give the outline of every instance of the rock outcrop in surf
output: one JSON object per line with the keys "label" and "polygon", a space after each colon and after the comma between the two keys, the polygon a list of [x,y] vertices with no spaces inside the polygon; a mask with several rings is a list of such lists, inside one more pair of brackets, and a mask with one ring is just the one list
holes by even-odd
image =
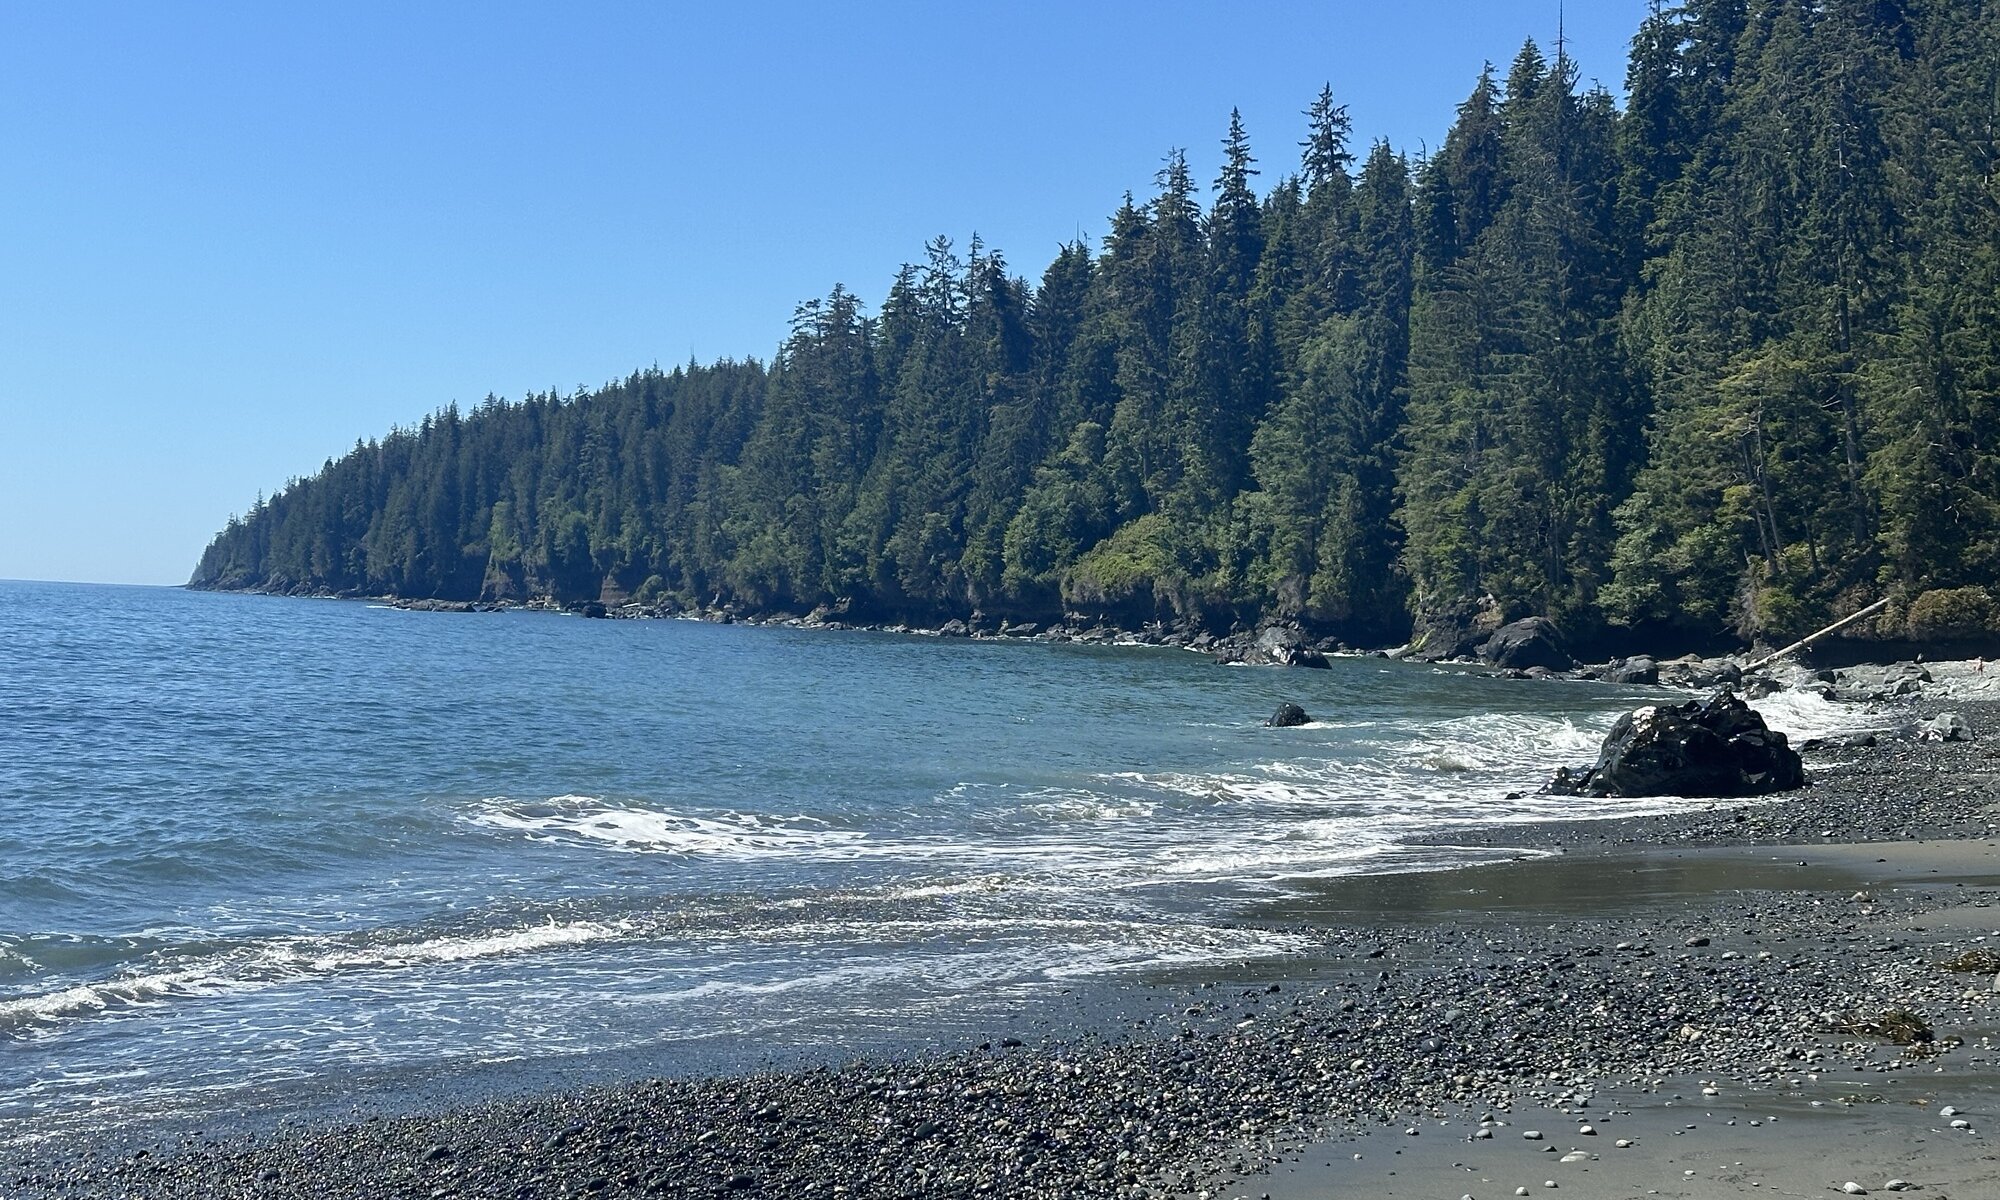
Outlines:
{"label": "rock outcrop in surf", "polygon": [[1281,728],[1302,726],[1310,722],[1311,718],[1302,707],[1294,703],[1287,702],[1280,705],[1265,723],[1268,727]]}
{"label": "rock outcrop in surf", "polygon": [[1673,706],[1647,706],[1622,716],[1607,735],[1596,764],[1584,772],[1561,767],[1545,790],[1557,794],[1600,796],[1672,796],[1732,798],[1760,795],[1802,787],[1805,781],[1801,758],[1788,744],[1784,734],[1768,728],[1760,715],[1733,693],[1723,689],[1708,697]]}
{"label": "rock outcrop in surf", "polygon": [[1267,665],[1318,668],[1327,668],[1330,664],[1325,654],[1313,647],[1299,628],[1283,625],[1271,625],[1261,629],[1250,639],[1234,639],[1217,645],[1213,652],[1216,661],[1228,665]]}

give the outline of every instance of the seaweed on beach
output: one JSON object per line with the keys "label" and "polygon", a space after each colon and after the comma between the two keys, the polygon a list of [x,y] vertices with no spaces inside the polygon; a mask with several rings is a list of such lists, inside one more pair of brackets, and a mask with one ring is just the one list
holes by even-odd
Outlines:
{"label": "seaweed on beach", "polygon": [[1928,1045],[1935,1041],[1935,1032],[1922,1016],[1908,1009],[1890,1009],[1873,1018],[1852,1017],[1831,1026],[1836,1031],[1878,1038],[1900,1046]]}
{"label": "seaweed on beach", "polygon": [[1937,965],[1948,971],[1962,973],[2000,974],[2000,952],[1982,948],[1966,951],[1952,958],[1941,961]]}

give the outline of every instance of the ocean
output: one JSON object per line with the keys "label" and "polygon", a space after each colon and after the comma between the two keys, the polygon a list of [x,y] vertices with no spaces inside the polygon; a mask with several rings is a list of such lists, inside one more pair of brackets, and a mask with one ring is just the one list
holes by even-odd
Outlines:
{"label": "ocean", "polygon": [[[427,614],[376,605],[127,587],[0,582],[0,1146],[145,1120],[190,1126],[437,1089],[836,1059],[886,1044],[944,1044],[1086,984],[1137,982],[1298,954],[1304,935],[1244,915],[1325,875],[1443,869],[1532,853],[1454,830],[1666,811],[1702,802],[1528,796],[1556,764],[1587,762],[1618,712],[1671,697],[1660,689],[1510,681],[1453,668],[1344,657],[1324,671],[1221,667],[1188,651],[654,621],[596,621],[549,613]],[[1802,736],[1852,719],[1814,700],[1779,696],[1764,706],[1776,726]],[[1261,725],[1280,701],[1297,701],[1316,719],[1301,729]]]}

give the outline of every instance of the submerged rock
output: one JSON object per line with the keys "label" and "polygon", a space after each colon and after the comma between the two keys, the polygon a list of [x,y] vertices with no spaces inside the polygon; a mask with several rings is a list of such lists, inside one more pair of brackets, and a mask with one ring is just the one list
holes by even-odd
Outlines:
{"label": "submerged rock", "polygon": [[1621,717],[1606,737],[1596,765],[1582,773],[1560,768],[1546,790],[1553,793],[1602,796],[1744,797],[1803,787],[1803,764],[1782,733],[1768,729],[1761,716],[1728,690],[1709,697],[1675,706],[1647,706]]}
{"label": "submerged rock", "polygon": [[1267,726],[1280,728],[1301,726],[1310,722],[1311,718],[1299,705],[1288,702],[1280,705],[1273,714],[1265,723]]}
{"label": "submerged rock", "polygon": [[1528,617],[1501,627],[1478,648],[1480,656],[1497,667],[1526,670],[1539,667],[1552,671],[1565,671],[1575,666],[1574,661],[1563,647],[1560,632],[1552,621],[1543,617]]}

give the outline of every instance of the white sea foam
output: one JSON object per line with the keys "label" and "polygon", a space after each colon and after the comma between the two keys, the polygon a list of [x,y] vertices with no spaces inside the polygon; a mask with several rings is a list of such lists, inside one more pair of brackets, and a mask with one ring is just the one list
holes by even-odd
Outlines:
{"label": "white sea foam", "polygon": [[616,939],[628,931],[629,927],[594,922],[549,923],[493,933],[443,937],[422,941],[299,955],[296,960],[316,972],[388,968],[454,963]]}
{"label": "white sea foam", "polygon": [[1157,936],[1144,941],[1105,942],[1092,953],[1083,953],[1041,971],[1049,978],[1062,979],[1223,960],[1230,961],[1277,957],[1309,949],[1312,941],[1303,935],[1277,930],[1248,927],[1228,928],[1204,925],[1179,926],[1157,931]]}
{"label": "white sea foam", "polygon": [[475,825],[547,838],[584,840],[631,852],[657,852],[737,858],[810,857],[852,858],[869,836],[861,831],[835,829],[820,821],[736,813],[700,816],[614,803],[590,796],[565,795],[531,805],[493,797],[466,818]]}
{"label": "white sea foam", "polygon": [[1264,884],[1303,876],[1404,869],[1418,859],[1430,867],[1479,858],[1482,853],[1429,849],[1412,859],[1409,840],[1455,828],[1639,815],[1682,810],[1691,802],[1677,799],[1605,801],[1527,794],[1556,763],[1589,761],[1619,710],[1609,705],[1603,712],[1559,715],[1524,713],[1478,714],[1414,724],[1354,722],[1354,737],[1339,743],[1300,743],[1301,755],[1207,772],[1182,770],[1106,772],[1077,787],[966,783],[947,789],[948,811],[969,811],[966,827],[904,826],[900,814],[886,814],[879,828],[843,829],[803,817],[674,811],[586,796],[562,796],[541,802],[489,799],[465,815],[475,825],[548,840],[733,860],[893,861],[928,874],[871,892],[887,902],[961,899],[973,904],[1066,903],[1079,892],[1105,896],[1177,882]]}
{"label": "white sea foam", "polygon": [[1022,806],[1022,813],[1042,820],[1059,821],[1115,821],[1147,818],[1156,815],[1159,806],[1156,801],[1130,796],[1112,796],[1090,791],[1043,791],[1035,794],[1042,797]]}
{"label": "white sea foam", "polygon": [[[793,992],[838,989],[849,1005],[868,993],[868,986],[907,980],[952,993],[1010,985],[1037,978],[1068,979],[1219,959],[1237,961],[1295,953],[1311,944],[1302,934],[1258,927],[1087,919],[964,919],[939,922],[870,922],[868,934],[907,934],[930,942],[948,934],[962,939],[963,951],[924,955],[881,954],[801,973],[761,979],[715,978],[651,995],[650,1000],[676,1004],[730,997],[771,997]],[[814,944],[826,938],[851,939],[860,931],[849,925],[823,926],[811,923],[786,927],[784,933]],[[1016,934],[998,945],[979,935]]]}
{"label": "white sea foam", "polygon": [[1173,772],[1128,772],[1108,772],[1099,777],[1108,783],[1121,783],[1134,784],[1186,797],[1207,800],[1226,800],[1231,798],[1228,788],[1232,782],[1245,782],[1239,777]]}
{"label": "white sea foam", "polygon": [[1373,858],[1395,842],[1388,839],[1368,837],[1357,821],[1340,822],[1337,836],[1323,837],[1309,833],[1309,826],[1295,826],[1279,834],[1234,842],[1190,847],[1167,856],[1160,864],[1161,874],[1167,878],[1191,881],[1224,882],[1234,880],[1271,879],[1297,876],[1305,866],[1321,871],[1332,864],[1346,864],[1350,869]]}
{"label": "white sea foam", "polygon": [[1923,686],[1924,695],[1946,701],[1971,701],[2000,699],[2000,660],[1989,664],[1982,660],[1954,660],[1924,664],[1932,676],[1932,682]]}
{"label": "white sea foam", "polygon": [[170,995],[178,988],[202,978],[201,972],[162,972],[133,976],[106,983],[74,986],[47,993],[0,1000],[0,1030],[31,1024],[54,1022],[61,1019],[101,1011],[114,1006],[142,1004]]}
{"label": "white sea foam", "polygon": [[56,1023],[71,1018],[150,1005],[176,999],[259,991],[293,982],[342,973],[443,965],[585,944],[624,936],[625,927],[593,922],[547,923],[491,932],[371,942],[349,936],[279,939],[256,941],[224,953],[206,955],[173,969],[135,972],[106,980],[76,984],[43,993],[0,999],[0,1030]]}
{"label": "white sea foam", "polygon": [[1547,762],[1550,756],[1595,752],[1616,716],[1607,713],[1598,724],[1579,725],[1571,718],[1521,714],[1493,714],[1450,719],[1421,727],[1415,743],[1431,753],[1444,752],[1483,766],[1510,767]]}
{"label": "white sea foam", "polygon": [[1750,702],[1771,728],[1783,733],[1794,743],[1805,739],[1884,729],[1889,722],[1883,713],[1872,705],[1827,700],[1816,692],[1787,690]]}
{"label": "white sea foam", "polygon": [[885,898],[893,900],[914,900],[996,895],[1009,891],[1024,890],[1034,885],[1016,875],[1000,874],[987,874],[971,878],[888,888],[882,893]]}

